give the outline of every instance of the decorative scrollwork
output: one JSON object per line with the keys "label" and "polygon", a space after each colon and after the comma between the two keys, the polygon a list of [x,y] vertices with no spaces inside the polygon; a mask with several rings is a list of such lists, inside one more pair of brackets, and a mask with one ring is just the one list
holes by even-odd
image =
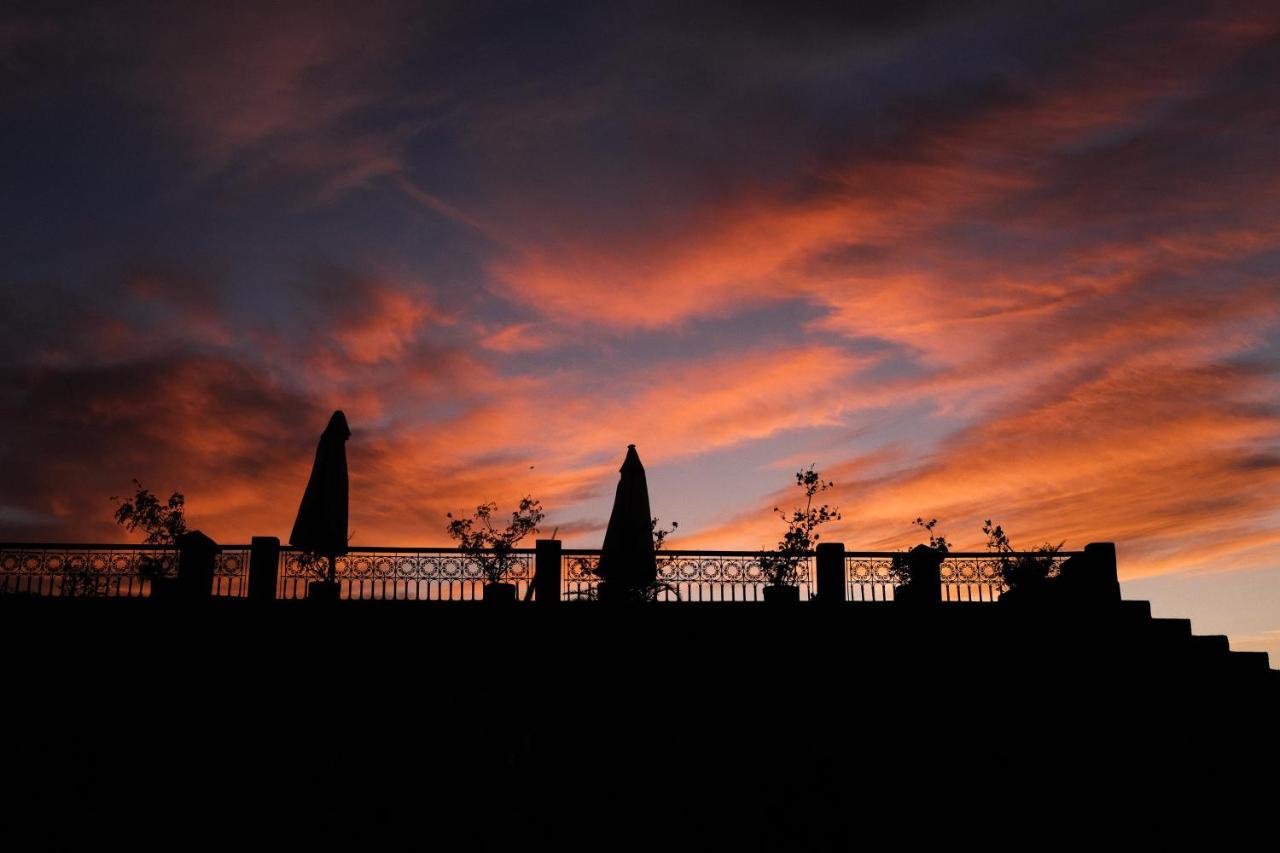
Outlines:
{"label": "decorative scrollwork", "polygon": [[846,558],[847,575],[850,582],[863,584],[870,583],[892,584],[893,557],[877,557],[875,558]]}
{"label": "decorative scrollwork", "polygon": [[[483,582],[484,577],[481,565],[475,560],[459,552],[405,552],[397,553],[352,551],[334,558],[335,580],[342,581]],[[285,578],[316,579],[326,577],[328,570],[328,558],[316,559],[301,552],[286,552],[283,562],[283,574]],[[508,582],[528,581],[533,574],[532,554],[516,554],[512,564],[503,577]]]}
{"label": "decorative scrollwork", "polygon": [[[949,556],[942,562],[939,572],[944,598],[948,600],[995,600],[1005,589],[1003,563],[1006,558],[995,554],[957,557]],[[893,569],[894,555],[869,557],[846,557],[847,575],[850,587],[882,587],[881,593],[870,597],[886,599],[890,597],[885,593],[897,584]],[[1044,558],[1053,561],[1047,576],[1056,577],[1069,555],[1054,555]]]}
{"label": "decorative scrollwork", "polygon": [[[767,580],[761,565],[762,552],[708,553],[671,550],[656,553],[656,584],[663,589],[654,600],[683,601],[714,600],[737,601],[758,599]],[[599,564],[599,552],[584,554],[566,554],[563,559],[562,574],[568,596],[590,598],[599,580],[596,570]],[[811,560],[805,559],[798,566],[798,581],[806,587],[812,575]]]}
{"label": "decorative scrollwork", "polygon": [[[673,552],[658,555],[658,580],[680,584],[746,584],[757,585],[767,582],[762,569],[759,554],[745,554],[741,556],[707,555],[694,555]],[[808,563],[803,561],[798,568],[798,578],[802,583],[808,581],[810,574]]]}
{"label": "decorative scrollwork", "polygon": [[562,573],[566,581],[577,584],[597,582],[599,578],[596,574],[599,562],[599,554],[580,556],[568,556],[564,558]]}
{"label": "decorative scrollwork", "polygon": [[[177,550],[142,546],[0,545],[0,592],[22,592],[46,595],[146,596],[150,579],[178,574]],[[348,594],[377,597],[466,598],[477,595],[485,580],[480,562],[456,549],[355,550],[335,559],[335,575]],[[752,600],[765,585],[760,552],[707,552],[662,550],[657,555],[657,583],[668,588],[660,600]],[[1056,577],[1071,554],[949,554],[938,569],[945,601],[992,601],[1005,591],[1004,562],[1010,559],[1049,560],[1048,577]],[[849,598],[855,600],[891,600],[897,580],[894,567],[901,554],[881,553],[846,557]],[[281,594],[290,597],[305,593],[305,581],[327,578],[329,560],[287,549],[282,552],[280,566]],[[216,555],[214,595],[246,595],[251,551],[243,546],[229,546]],[[575,552],[563,556],[562,577],[566,594],[589,598],[598,581],[599,551]],[[534,554],[526,551],[517,553],[503,580],[519,584],[533,581]],[[810,557],[799,566],[799,578],[806,598],[815,567]]]}
{"label": "decorative scrollwork", "polygon": [[[162,577],[175,577],[178,572],[178,552],[174,550],[120,546],[81,547],[65,546],[0,548],[0,591],[23,592],[69,597],[89,596],[138,597],[146,595],[149,581]],[[217,590],[242,589],[248,572],[249,552],[245,549],[227,549],[215,556],[214,573],[219,582]]]}
{"label": "decorative scrollwork", "polygon": [[220,577],[239,578],[247,578],[250,554],[246,551],[233,550],[220,552],[215,558],[215,575]]}

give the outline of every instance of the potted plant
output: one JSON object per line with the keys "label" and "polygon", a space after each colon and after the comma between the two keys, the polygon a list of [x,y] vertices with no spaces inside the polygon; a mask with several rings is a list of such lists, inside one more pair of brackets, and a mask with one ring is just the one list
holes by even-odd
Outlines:
{"label": "potted plant", "polygon": [[484,582],[482,596],[486,602],[516,602],[516,586],[506,580],[516,561],[515,546],[529,534],[536,534],[545,515],[538,500],[525,496],[511,515],[511,522],[502,530],[494,527],[493,520],[498,504],[491,502],[478,506],[471,518],[455,518],[448,512],[447,533],[459,543],[459,548],[479,566]]}
{"label": "potted plant", "polygon": [[986,519],[982,529],[988,538],[987,548],[999,556],[998,566],[1005,589],[998,600],[1005,604],[1018,604],[1043,600],[1052,593],[1055,577],[1056,555],[1066,542],[1056,545],[1046,544],[1029,552],[1019,553],[1015,551],[1002,527]]}
{"label": "potted plant", "polygon": [[[174,491],[164,503],[135,479],[136,492],[133,498],[122,501],[117,497],[110,498],[118,504],[114,517],[115,521],[131,533],[139,530],[144,533],[144,544],[155,545],[176,546],[177,538],[187,532],[185,517],[185,499],[182,493]],[[149,583],[151,598],[163,598],[171,596],[176,588],[177,580],[168,569],[176,562],[167,552],[162,551],[158,554],[144,554],[137,559],[137,572],[140,580]]]}
{"label": "potted plant", "polygon": [[290,571],[295,571],[298,577],[306,578],[306,600],[314,602],[336,602],[340,600],[341,587],[336,578],[336,555],[327,555],[314,550],[301,549],[290,560]]}
{"label": "potted plant", "polygon": [[66,568],[62,574],[59,595],[65,598],[94,597],[104,592],[105,588],[103,577],[87,563],[83,565]]}
{"label": "potted plant", "polygon": [[904,554],[895,555],[890,572],[895,583],[894,592],[894,601],[912,604],[927,604],[941,601],[940,566],[949,551],[949,544],[944,536],[935,534],[936,518],[926,521],[920,516],[913,523],[926,531],[929,537],[928,545],[920,544]]}
{"label": "potted plant", "polygon": [[765,602],[776,603],[798,602],[802,562],[809,556],[820,537],[817,529],[830,521],[840,519],[839,510],[826,504],[815,506],[814,500],[817,495],[833,487],[833,482],[823,480],[811,464],[808,468],[796,473],[796,484],[803,490],[805,505],[786,513],[776,506],[773,511],[782,518],[786,528],[776,548],[763,554],[760,559],[760,568],[765,581],[764,596]]}

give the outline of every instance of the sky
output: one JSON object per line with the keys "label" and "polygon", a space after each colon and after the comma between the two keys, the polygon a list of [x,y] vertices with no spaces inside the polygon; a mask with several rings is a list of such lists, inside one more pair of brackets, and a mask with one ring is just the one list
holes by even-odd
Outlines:
{"label": "sky", "polygon": [[156,493],[184,492],[189,522],[225,544],[289,532],[322,428],[335,408],[348,416],[352,545],[447,545],[445,513],[537,496],[549,513],[544,531],[580,548],[599,544],[626,445],[635,443],[647,468],[654,514],[680,525],[668,547],[765,548],[782,532],[772,507],[795,503],[794,472],[812,464],[836,485],[828,494],[843,516],[823,537],[858,550],[901,549],[922,539],[911,520],[932,517],[955,547],[981,549],[983,519],[1001,523],[1017,547],[1115,541],[1126,595],[1280,658],[1280,75],[1280,8],[1268,2],[1046,3],[687,4],[313,3],[7,3],[0,17],[0,538],[12,541],[129,541],[112,520],[112,496],[129,495],[134,477]]}

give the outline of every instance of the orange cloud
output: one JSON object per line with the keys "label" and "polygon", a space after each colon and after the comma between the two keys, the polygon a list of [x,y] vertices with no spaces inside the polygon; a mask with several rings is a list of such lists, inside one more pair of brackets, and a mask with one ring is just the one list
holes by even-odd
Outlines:
{"label": "orange cloud", "polygon": [[[855,460],[826,470],[839,486],[832,499],[844,510],[844,520],[827,537],[855,549],[902,548],[920,540],[909,521],[919,515],[936,516],[951,543],[964,550],[981,549],[981,520],[996,518],[1024,548],[1063,540],[1076,549],[1089,541],[1121,542],[1122,573],[1129,578],[1193,567],[1224,569],[1246,567],[1258,548],[1280,543],[1270,519],[1280,495],[1280,455],[1259,449],[1274,445],[1280,434],[1276,416],[1259,402],[1280,389],[1275,377],[1246,368],[1171,366],[1156,358],[1137,357],[1092,376],[1064,383],[1053,391],[1022,399],[944,442],[936,452],[921,460],[908,456]],[[778,536],[767,506],[793,498],[785,488],[734,520],[693,540],[771,540]]]}

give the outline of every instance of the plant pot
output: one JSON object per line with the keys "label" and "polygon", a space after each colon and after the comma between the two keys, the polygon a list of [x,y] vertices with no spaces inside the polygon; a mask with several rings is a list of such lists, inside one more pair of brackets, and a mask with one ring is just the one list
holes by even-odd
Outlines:
{"label": "plant pot", "polygon": [[598,602],[613,605],[626,604],[629,600],[626,587],[620,584],[612,584],[607,581],[601,581],[597,584],[596,591],[596,598]]}
{"label": "plant pot", "polygon": [[998,599],[998,603],[1006,606],[1023,607],[1044,606],[1052,600],[1052,590],[1047,583],[1042,583],[1008,588],[1002,592]]}
{"label": "plant pot", "polygon": [[517,589],[515,584],[507,583],[488,583],[483,586],[482,599],[486,602],[492,603],[515,604],[517,597]]}
{"label": "plant pot", "polygon": [[784,605],[799,603],[799,587],[795,585],[771,585],[765,587],[763,591],[764,601],[771,604]]}
{"label": "plant pot", "polygon": [[895,586],[893,601],[904,606],[926,608],[938,605],[941,601],[941,585],[918,581],[912,581],[910,584]]}
{"label": "plant pot", "polygon": [[171,600],[176,599],[179,595],[179,578],[163,576],[158,576],[150,579],[150,598],[156,600]]}
{"label": "plant pot", "polygon": [[308,581],[307,592],[307,601],[337,602],[340,598],[340,587],[338,582],[322,581]]}

